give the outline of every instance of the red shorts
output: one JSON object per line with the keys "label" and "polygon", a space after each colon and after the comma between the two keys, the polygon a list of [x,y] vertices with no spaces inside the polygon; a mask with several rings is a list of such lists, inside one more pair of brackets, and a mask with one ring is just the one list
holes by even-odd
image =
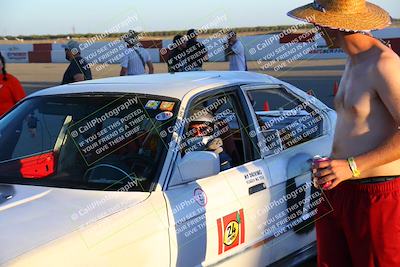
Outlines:
{"label": "red shorts", "polygon": [[316,226],[318,249],[318,267],[344,267],[348,266],[365,267],[389,267],[400,266],[400,177],[390,181],[372,184],[360,184],[349,181],[339,184],[334,190],[324,191],[326,201],[322,201],[318,208]]}

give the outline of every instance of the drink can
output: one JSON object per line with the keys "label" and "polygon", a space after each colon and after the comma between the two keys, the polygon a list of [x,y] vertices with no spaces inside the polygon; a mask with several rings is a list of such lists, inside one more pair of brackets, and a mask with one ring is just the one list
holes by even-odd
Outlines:
{"label": "drink can", "polygon": [[[323,162],[332,160],[328,157],[324,157],[319,155],[317,155],[313,157],[313,165],[316,165],[316,163],[320,163]],[[325,189],[329,187],[332,183],[332,181],[329,181],[324,184],[323,183],[322,189]],[[313,180],[314,187],[318,188],[319,186],[315,177]]]}

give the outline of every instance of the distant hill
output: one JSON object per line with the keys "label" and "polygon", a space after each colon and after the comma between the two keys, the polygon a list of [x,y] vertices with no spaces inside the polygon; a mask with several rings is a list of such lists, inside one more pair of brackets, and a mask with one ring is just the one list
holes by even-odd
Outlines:
{"label": "distant hill", "polygon": [[[99,34],[97,33],[86,33],[84,34],[74,34],[44,35],[30,35],[8,36],[0,36],[0,38],[14,39],[35,40],[45,40],[60,39],[64,39],[68,37],[73,38],[90,38]],[[293,25],[282,25],[278,26],[269,26],[247,27],[234,28],[232,29],[238,33],[247,33],[262,32],[266,33],[273,32],[282,31],[291,27]],[[186,34],[186,30],[173,30],[169,31],[162,31],[146,32],[143,36],[150,37],[156,37],[162,39],[180,34]],[[209,29],[205,35],[211,35],[217,33],[223,29]],[[113,33],[106,36],[109,38],[115,38],[120,36],[124,33]],[[299,27],[301,29],[312,28],[308,25]]]}
{"label": "distant hill", "polygon": [[[44,40],[52,42],[57,40],[69,38],[82,40],[87,39],[94,37],[100,34],[92,33],[87,33],[83,34],[64,34],[52,35],[48,34],[42,35],[29,35],[7,36],[0,36],[0,41],[5,40],[14,41],[18,41],[22,40],[27,41],[44,41]],[[232,30],[236,31],[239,35],[249,35],[264,34],[276,32],[280,32],[290,28],[295,25],[279,25],[277,26],[268,26],[246,27],[233,28]],[[182,30],[172,30],[170,31],[161,31],[147,32],[144,35],[144,39],[172,39],[172,37],[178,34],[186,34],[186,31]],[[206,37],[210,35],[215,34],[223,29],[209,29],[206,34],[203,34],[199,37]],[[110,39],[114,39],[119,37],[124,33],[115,33],[107,35],[105,40]],[[390,27],[400,27],[400,19],[393,19],[393,23]],[[299,25],[298,28],[301,31],[306,29],[310,29],[313,25]]]}

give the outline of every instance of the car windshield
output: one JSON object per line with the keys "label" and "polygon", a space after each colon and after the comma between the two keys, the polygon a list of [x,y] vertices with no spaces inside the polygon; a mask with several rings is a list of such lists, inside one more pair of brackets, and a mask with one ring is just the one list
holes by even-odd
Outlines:
{"label": "car windshield", "polygon": [[178,100],[159,96],[137,95],[108,95],[72,94],[35,97],[25,100],[0,120],[0,183],[23,184],[84,189],[124,191],[137,191],[148,192],[154,189],[166,155],[170,134],[167,129],[174,124],[178,104]]}

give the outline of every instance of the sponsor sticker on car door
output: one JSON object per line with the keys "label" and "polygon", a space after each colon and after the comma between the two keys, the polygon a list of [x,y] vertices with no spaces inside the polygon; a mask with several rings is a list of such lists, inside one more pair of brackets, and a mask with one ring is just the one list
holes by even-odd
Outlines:
{"label": "sponsor sticker on car door", "polygon": [[218,237],[218,254],[221,254],[245,242],[245,223],[243,209],[239,210],[227,215],[222,218],[217,219]]}

